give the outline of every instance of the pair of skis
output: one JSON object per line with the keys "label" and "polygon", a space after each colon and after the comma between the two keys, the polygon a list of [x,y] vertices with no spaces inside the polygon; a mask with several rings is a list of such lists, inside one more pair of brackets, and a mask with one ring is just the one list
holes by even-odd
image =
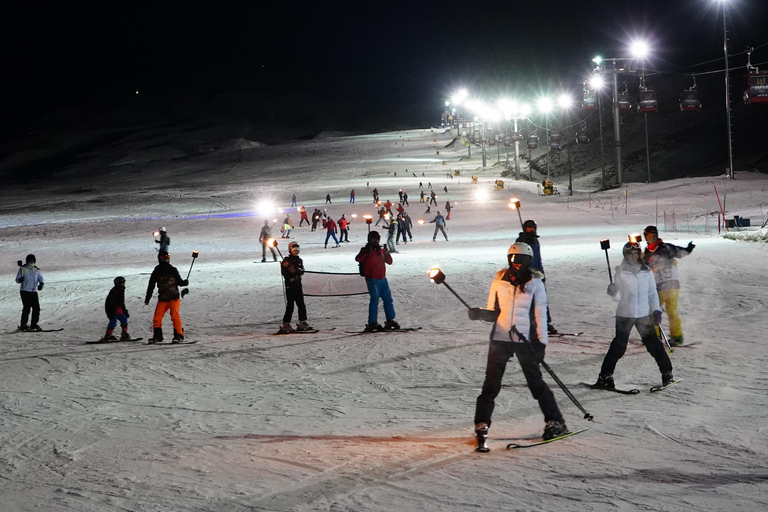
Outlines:
{"label": "pair of skis", "polygon": [[[579,434],[589,429],[589,427],[585,427],[556,437],[551,439],[545,440],[540,437],[524,438],[524,440],[528,440],[532,442],[522,443],[514,442],[507,444],[506,448],[509,450],[529,448],[546,444],[565,439],[572,436]],[[475,451],[482,453],[486,453],[490,451],[490,449],[487,445],[487,438],[478,436],[478,445]]]}
{"label": "pair of skis", "polygon": [[[594,384],[584,383],[580,383],[583,385],[591,389],[608,391],[617,393],[621,394],[632,395],[641,393],[640,389],[634,388],[630,389],[610,388],[605,387]],[[678,380],[673,380],[666,384],[656,385],[651,387],[649,391],[652,393],[658,392],[667,388],[682,381],[684,379],[676,379]]]}

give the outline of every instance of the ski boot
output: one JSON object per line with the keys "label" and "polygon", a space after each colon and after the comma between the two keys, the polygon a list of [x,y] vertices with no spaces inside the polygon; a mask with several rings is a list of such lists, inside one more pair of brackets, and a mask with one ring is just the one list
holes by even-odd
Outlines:
{"label": "ski boot", "polygon": [[123,331],[125,332],[122,332],[120,337],[120,341],[129,341],[132,339],[130,335],[127,331]]}
{"label": "ski boot", "polygon": [[483,453],[489,452],[490,450],[487,445],[487,441],[488,433],[489,426],[485,423],[478,423],[475,427],[475,433],[477,440],[477,446],[475,451]]}
{"label": "ski boot", "polygon": [[174,328],[174,335],[172,339],[172,343],[177,344],[175,343],[180,343],[184,341],[184,336],[176,330]]}
{"label": "ski boot", "polygon": [[154,328],[153,333],[153,337],[148,340],[148,344],[152,344],[159,343],[163,341],[163,337],[162,328]]}
{"label": "ski boot", "polygon": [[545,441],[551,440],[569,433],[569,431],[567,427],[563,421],[551,420],[546,423],[544,431],[542,438]]}
{"label": "ski boot", "polygon": [[35,324],[31,324],[33,325],[30,325],[29,330],[31,332],[41,332],[42,330],[42,329],[39,325]]}
{"label": "ski boot", "polygon": [[279,332],[286,333],[294,332],[294,330],[290,323],[285,323],[284,322],[280,328]]}
{"label": "ski boot", "polygon": [[592,387],[598,388],[607,389],[615,389],[615,385],[612,374],[600,374],[597,381]]}
{"label": "ski boot", "polygon": [[668,371],[666,372],[662,372],[662,386],[666,386],[670,384],[675,382],[674,379],[672,371]]}
{"label": "ski boot", "polygon": [[548,334],[558,334],[558,330],[551,324],[548,324],[547,326]]}
{"label": "ski boot", "polygon": [[308,331],[315,330],[305,321],[301,321],[297,324],[296,331]]}
{"label": "ski boot", "polygon": [[400,330],[401,328],[399,324],[393,319],[386,321],[384,327],[385,330]]}
{"label": "ski boot", "polygon": [[114,335],[110,334],[109,335],[105,335],[100,341],[106,341],[104,342],[111,341],[117,341],[118,339]]}
{"label": "ski boot", "polygon": [[668,339],[669,346],[674,347],[683,345],[684,341],[683,336],[673,336]]}
{"label": "ski boot", "polygon": [[377,323],[374,323],[370,324],[366,324],[364,331],[365,332],[378,332],[385,331],[384,327]]}
{"label": "ski boot", "polygon": [[21,324],[23,325],[18,326],[18,330],[24,332],[29,331],[29,326],[25,324]]}

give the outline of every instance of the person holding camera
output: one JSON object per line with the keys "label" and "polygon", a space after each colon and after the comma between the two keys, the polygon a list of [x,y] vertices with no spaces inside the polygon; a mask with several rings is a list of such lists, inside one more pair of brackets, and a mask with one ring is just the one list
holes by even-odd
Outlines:
{"label": "person holding camera", "polygon": [[655,359],[662,376],[662,386],[673,382],[672,365],[663,345],[656,332],[655,326],[661,324],[662,314],[653,274],[650,268],[643,262],[641,249],[636,241],[629,241],[622,248],[623,259],[615,272],[615,281],[608,286],[607,292],[617,304],[615,323],[616,334],[603,361],[598,379],[593,388],[615,389],[613,374],[617,363],[625,353],[631,329],[636,328],[646,349]]}
{"label": "person holding camera", "polygon": [[529,266],[533,257],[533,251],[529,245],[516,242],[509,247],[507,255],[509,267],[498,272],[491,285],[486,309],[471,307],[468,311],[469,319],[494,322],[490,338],[485,381],[476,402],[475,429],[478,444],[477,451],[488,452],[486,441],[496,398],[500,391],[507,363],[511,357],[516,355],[533,398],[537,400],[545,421],[543,440],[549,440],[569,433],[551,389],[543,380],[539,365],[544,358],[548,337],[546,317],[547,295],[542,281],[534,276]]}
{"label": "person holding camera", "polygon": [[[26,263],[22,265],[21,260],[18,260],[19,269],[15,281],[20,284],[20,293],[23,307],[22,309],[21,322],[18,329],[22,331],[33,331],[38,332],[42,330],[38,325],[40,310],[38,291],[42,290],[44,286],[44,279],[42,273],[36,266],[36,258],[34,254],[28,254],[26,257]],[[31,325],[27,325],[29,316],[31,309]]]}
{"label": "person holding camera", "polygon": [[[391,265],[393,260],[388,248],[380,245],[380,233],[374,230],[368,233],[368,244],[361,249],[355,259],[361,265],[361,273],[365,278],[370,297],[368,321],[363,332],[369,332],[400,329],[400,325],[395,320],[396,315],[389,285],[386,276],[386,265]],[[386,320],[383,328],[378,322],[378,302],[380,298],[383,302]]]}
{"label": "person holding camera", "polygon": [[148,305],[156,286],[158,290],[158,300],[153,319],[153,337],[149,340],[149,344],[163,342],[162,322],[165,314],[169,310],[174,329],[173,343],[179,343],[184,341],[184,333],[180,316],[180,297],[179,286],[187,286],[189,281],[181,278],[177,269],[170,264],[170,254],[162,250],[158,255],[158,264],[151,273],[144,304]]}

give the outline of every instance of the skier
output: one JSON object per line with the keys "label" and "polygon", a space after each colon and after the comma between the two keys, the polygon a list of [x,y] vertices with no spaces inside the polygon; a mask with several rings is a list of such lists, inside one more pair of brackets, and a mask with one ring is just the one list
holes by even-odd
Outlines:
{"label": "skier", "polygon": [[437,206],[436,195],[434,191],[435,190],[432,190],[430,196],[430,198],[429,205],[435,204],[433,205]]}
{"label": "skier", "polygon": [[319,222],[321,218],[321,211],[317,208],[316,208],[313,214],[312,219],[312,224],[311,231],[316,231],[317,227],[317,225]]}
{"label": "skier", "polygon": [[386,227],[390,224],[387,220],[387,213],[386,208],[382,207],[378,212],[379,216],[379,218],[375,224],[377,226],[378,226],[380,222],[384,221],[384,226]]}
{"label": "skier", "polygon": [[119,340],[112,334],[119,320],[121,327],[121,334],[120,341],[130,341],[131,337],[128,332],[128,322],[129,314],[125,304],[125,298],[126,278],[119,276],[114,279],[114,285],[108,294],[105,303],[105,311],[109,320],[105,335],[100,341],[115,341]]}
{"label": "skier", "polygon": [[403,196],[401,203],[404,205],[408,205],[409,207],[408,196],[407,192],[406,191],[405,193],[404,191]]}
{"label": "skier", "polygon": [[670,337],[668,341],[671,346],[677,346],[682,345],[684,341],[682,327],[678,311],[678,305],[680,286],[676,259],[682,258],[689,255],[696,246],[690,241],[686,248],[663,242],[658,236],[658,229],[654,226],[647,226],[644,231],[647,246],[644,252],[643,259],[653,272],[660,302],[667,313],[669,320]]}
{"label": "skier", "polygon": [[159,251],[165,251],[167,252],[171,249],[169,249],[171,241],[169,236],[167,234],[165,227],[160,227],[158,231],[158,235],[160,236],[160,240],[155,240],[155,243],[160,244]]}
{"label": "skier", "polygon": [[490,338],[485,381],[476,402],[475,429],[478,444],[477,451],[488,451],[486,444],[495,399],[498,395],[508,360],[514,355],[518,360],[533,398],[537,400],[545,421],[543,439],[548,440],[561,436],[569,432],[551,390],[543,380],[539,365],[543,361],[548,338],[545,321],[547,298],[543,283],[533,275],[529,267],[534,251],[525,243],[516,243],[511,245],[507,253],[509,268],[499,271],[491,284],[486,309],[472,307],[468,311],[469,319],[494,322]]}
{"label": "skier", "polygon": [[406,234],[407,234],[409,241],[413,241],[412,236],[411,230],[413,226],[412,220],[406,211],[403,214],[403,226],[404,224],[403,238],[404,242]]}
{"label": "skier", "polygon": [[387,227],[388,233],[386,245],[390,253],[397,253],[396,246],[396,235],[398,227],[398,222],[394,219]]}
{"label": "skier", "polygon": [[385,211],[391,215],[392,215],[392,211],[391,210],[392,204],[390,200],[388,199],[384,204],[384,208],[387,210]]}
{"label": "skier", "polygon": [[435,223],[435,230],[433,236],[433,242],[435,242],[437,234],[438,234],[438,230],[441,231],[446,241],[448,241],[447,235],[445,231],[446,222],[440,211],[437,211],[435,218],[429,223]]}
{"label": "skier", "polygon": [[297,242],[293,241],[288,244],[289,255],[284,258],[281,265],[281,273],[285,281],[286,309],[283,318],[283,322],[279,332],[293,332],[294,330],[290,324],[294,308],[294,303],[298,308],[298,314],[299,322],[296,329],[298,331],[309,331],[314,329],[307,324],[307,314],[304,299],[301,277],[304,273],[303,260],[299,257],[300,247]]}
{"label": "skier", "polygon": [[662,314],[656,287],[651,269],[643,262],[641,249],[636,242],[627,242],[622,249],[623,259],[615,271],[615,282],[608,286],[607,292],[617,304],[615,323],[616,334],[603,361],[597,382],[593,387],[598,388],[615,389],[613,374],[617,362],[624,355],[632,327],[636,328],[646,349],[655,359],[662,376],[662,385],[665,386],[673,381],[672,365],[661,341],[656,333],[655,326],[661,324]]}
{"label": "skier", "polygon": [[426,202],[425,198],[425,194],[423,190],[420,193],[420,198],[419,202],[421,203],[425,203]]}
{"label": "skier", "polygon": [[154,269],[150,278],[144,303],[148,306],[156,285],[158,290],[158,300],[153,319],[153,337],[149,340],[150,344],[163,341],[162,325],[163,317],[169,310],[174,329],[173,343],[178,343],[184,341],[184,333],[179,311],[180,307],[180,299],[179,286],[185,286],[189,285],[189,280],[182,280],[177,269],[170,264],[170,254],[162,250],[158,255],[158,264]]}
{"label": "skier", "polygon": [[324,227],[327,231],[324,248],[327,248],[328,241],[331,236],[336,244],[334,247],[340,247],[339,241],[336,236],[337,229],[337,225],[329,215],[323,222],[324,223]]}
{"label": "skier", "polygon": [[399,203],[402,204],[403,202],[404,193],[403,193],[402,189],[399,189],[399,193],[398,191],[399,197]]}
{"label": "skier", "polygon": [[351,222],[352,221],[348,221],[345,214],[343,214],[338,223],[340,231],[340,242],[349,242],[348,237],[348,227]]}
{"label": "skier", "polygon": [[327,194],[325,204],[332,204],[331,199],[331,198],[330,194]]}
{"label": "skier", "polygon": [[310,223],[308,217],[308,215],[305,207],[303,206],[299,208],[300,216],[300,227],[302,227],[304,222],[306,221],[309,227]]}
{"label": "skier", "polygon": [[283,226],[281,230],[282,236],[281,234],[281,238],[290,238],[290,234],[291,230],[294,226],[293,227],[292,221],[289,213],[284,220],[283,222]]}
{"label": "skier", "polygon": [[292,196],[291,205],[291,207],[296,207],[297,205],[297,200],[295,192]]}
{"label": "skier", "polygon": [[[541,279],[546,286],[546,280],[540,250],[539,236],[537,234],[537,225],[535,221],[528,219],[523,224],[523,231],[519,235],[516,241],[525,243],[531,247],[534,255],[530,265],[530,268],[536,278]],[[549,334],[557,334],[557,329],[553,326],[549,308],[547,305],[547,326]]]}
{"label": "skier", "polygon": [[[42,330],[38,324],[40,312],[40,308],[38,292],[42,290],[44,286],[44,279],[40,270],[36,266],[36,258],[34,254],[27,254],[24,266],[19,259],[19,268],[15,281],[20,284],[20,295],[23,304],[20,324],[18,329],[22,331],[33,331],[38,332]],[[31,310],[31,325],[27,325],[28,318]]]}
{"label": "skier", "polygon": [[446,201],[445,208],[447,213],[446,216],[446,220],[450,220],[450,217],[451,211],[453,207],[450,202],[451,201]]}
{"label": "skier", "polygon": [[377,188],[374,188],[373,192],[372,190],[373,202],[374,204],[378,204],[379,200],[379,192]]}
{"label": "skier", "polygon": [[350,192],[350,199],[349,203],[352,204],[356,203],[355,202],[355,191],[353,188]]}
{"label": "skier", "polygon": [[[380,234],[375,230],[368,233],[368,244],[362,248],[356,257],[356,261],[361,264],[361,273],[365,277],[370,296],[368,322],[365,327],[365,332],[369,332],[400,329],[400,325],[395,320],[396,315],[386,275],[386,264],[391,265],[393,260],[388,248],[380,246]],[[383,327],[378,323],[378,303],[380,297],[384,306],[386,321]]]}
{"label": "skier", "polygon": [[268,247],[272,253],[273,261],[277,261],[276,253],[274,247],[269,246],[268,240],[272,238],[272,227],[270,224],[268,219],[265,219],[259,238],[259,241],[262,245],[262,258],[261,262],[266,262],[266,252]]}

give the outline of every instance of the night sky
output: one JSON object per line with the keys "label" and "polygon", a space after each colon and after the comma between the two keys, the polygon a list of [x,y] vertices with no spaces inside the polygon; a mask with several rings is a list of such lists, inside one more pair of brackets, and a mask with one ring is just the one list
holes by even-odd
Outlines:
{"label": "night sky", "polygon": [[[575,91],[582,77],[590,71],[591,58],[598,53],[606,57],[626,55],[627,42],[636,35],[646,35],[655,49],[650,66],[658,70],[684,72],[723,69],[721,60],[700,68],[682,68],[722,57],[722,21],[717,0],[496,2],[362,1],[352,2],[232,2],[61,2],[57,3],[21,2],[4,15],[2,51],[7,125],[36,108],[81,104],[102,96],[128,94],[138,90],[145,94],[208,93],[244,91],[256,94],[302,94],[352,103],[362,101],[390,108],[409,104],[436,111],[451,92],[462,85],[489,95],[506,92],[532,96],[542,90],[563,86]],[[747,44],[758,46],[768,42],[768,3],[764,0],[730,0],[729,23],[731,54],[741,53]],[[754,52],[753,63],[768,63],[767,45]],[[745,56],[734,57],[731,66],[744,65]]]}

